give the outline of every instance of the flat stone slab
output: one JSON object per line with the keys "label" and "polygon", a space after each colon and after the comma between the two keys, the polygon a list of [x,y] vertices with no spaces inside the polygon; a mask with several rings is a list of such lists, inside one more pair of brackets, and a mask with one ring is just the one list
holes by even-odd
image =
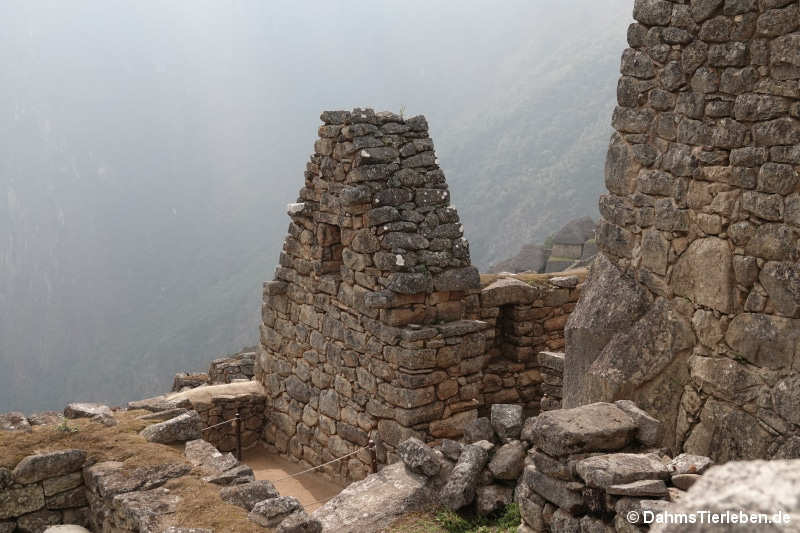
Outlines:
{"label": "flat stone slab", "polygon": [[147,427],[140,432],[140,435],[150,442],[166,444],[178,442],[195,440],[201,438],[201,424],[199,416],[196,411],[190,411],[176,417]]}
{"label": "flat stone slab", "polygon": [[89,530],[81,526],[75,525],[58,525],[54,526],[51,526],[44,530],[44,533],[91,533]]}
{"label": "flat stone slab", "polygon": [[537,358],[539,365],[557,372],[563,372],[564,366],[565,354],[562,352],[555,352],[543,351],[538,353]]}
{"label": "flat stone slab", "polygon": [[102,415],[113,416],[113,411],[106,405],[97,403],[79,402],[77,403],[69,403],[64,410],[64,416],[69,419],[86,418],[90,418],[96,415]]}
{"label": "flat stone slab", "polygon": [[379,531],[390,524],[398,517],[406,513],[421,510],[437,503],[436,493],[426,485],[426,478],[407,469],[402,462],[397,462],[362,480],[351,484],[338,495],[313,512],[312,517],[321,521],[323,533],[333,533],[347,531]]}
{"label": "flat stone slab", "polygon": [[126,470],[122,462],[108,461],[96,464],[84,470],[84,477],[87,487],[104,498],[112,498],[117,495],[140,490],[149,490],[159,487],[168,481],[185,475],[192,470],[189,464],[170,463],[159,465],[142,467]]}
{"label": "flat stone slab", "polygon": [[71,449],[28,456],[21,460],[13,471],[13,477],[16,482],[22,484],[30,484],[49,478],[66,475],[81,469],[86,458],[86,454],[83,450]]}
{"label": "flat stone slab", "polygon": [[150,421],[154,420],[157,421],[164,421],[175,417],[185,413],[190,410],[186,408],[173,408],[162,411],[157,411],[149,413],[145,415],[138,416],[137,419],[141,420]]}
{"label": "flat stone slab", "polygon": [[214,398],[225,396],[233,397],[250,396],[266,396],[265,388],[259,382],[251,380],[226,384],[201,386],[181,392],[169,394],[165,397],[167,401],[176,403],[178,407],[191,407],[192,404],[203,403],[210,403]]}
{"label": "flat stone slab", "polygon": [[615,485],[626,484],[642,480],[656,480],[668,478],[669,472],[665,464],[654,454],[617,453],[590,457],[577,462],[575,468],[577,473],[590,487],[605,488]]}
{"label": "flat stone slab", "polygon": [[608,494],[619,496],[642,497],[652,497],[659,498],[666,497],[668,493],[666,485],[664,481],[660,480],[641,480],[625,484],[611,485],[605,489]]}
{"label": "flat stone slab", "polygon": [[202,439],[198,439],[186,442],[184,452],[187,459],[193,466],[199,466],[206,474],[217,474],[231,469],[239,465],[239,461],[230,453],[223,454],[212,444]]}
{"label": "flat stone slab", "polygon": [[527,304],[531,303],[539,297],[540,293],[539,289],[529,284],[514,278],[502,278],[495,281],[480,291],[481,307],[497,307],[512,304]]}
{"label": "flat stone slab", "polygon": [[601,402],[568,409],[563,409],[544,412],[537,416],[525,436],[531,438],[533,445],[555,458],[578,453],[604,451],[615,451],[623,448],[630,443],[637,431],[637,426],[629,415],[615,405]]}
{"label": "flat stone slab", "polygon": [[184,398],[170,399],[163,395],[154,397],[144,399],[130,402],[127,405],[128,409],[140,409],[150,411],[154,413],[169,411],[182,408],[189,409],[193,406],[189,400]]}

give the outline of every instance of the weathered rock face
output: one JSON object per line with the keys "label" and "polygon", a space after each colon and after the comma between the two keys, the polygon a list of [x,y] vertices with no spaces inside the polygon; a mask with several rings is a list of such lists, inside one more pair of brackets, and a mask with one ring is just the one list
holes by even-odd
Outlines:
{"label": "weathered rock face", "polygon": [[141,435],[150,442],[153,442],[166,444],[176,442],[189,441],[201,438],[200,425],[200,420],[197,411],[189,411],[171,419],[151,425],[141,431]]}
{"label": "weathered rock face", "polygon": [[[747,515],[762,514],[775,521],[771,524],[738,525],[738,527],[755,531],[797,531],[793,518],[800,512],[800,500],[797,496],[800,491],[800,460],[788,461],[769,461],[733,462],[711,468],[694,484],[680,501],[669,508],[670,513],[694,513],[698,510],[721,514],[734,509]],[[657,524],[650,530],[658,533],[677,532],[728,532],[734,527],[729,523],[697,523],[691,524]],[[791,518],[785,522],[775,516],[779,511]]]}
{"label": "weathered rock face", "polygon": [[424,509],[436,501],[436,495],[424,476],[411,472],[401,461],[386,467],[363,480],[351,484],[338,495],[313,512],[312,517],[320,521],[324,532],[351,531],[379,531],[403,514]]}
{"label": "weathered rock face", "polygon": [[608,193],[599,200],[602,219],[596,236],[600,251],[578,304],[567,325],[564,404],[569,407],[593,402],[630,399],[665,424],[660,442],[675,449],[710,455],[719,460],[797,455],[796,392],[800,276],[797,266],[800,229],[800,151],[800,64],[797,53],[797,1],[751,2],[636,0],[628,38],[630,47],[622,56],[617,106],[612,121],[615,130],[606,159],[605,180]]}

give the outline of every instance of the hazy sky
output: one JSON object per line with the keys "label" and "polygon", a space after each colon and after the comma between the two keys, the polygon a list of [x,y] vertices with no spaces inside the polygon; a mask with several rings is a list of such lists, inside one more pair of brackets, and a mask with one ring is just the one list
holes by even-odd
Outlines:
{"label": "hazy sky", "polygon": [[[549,110],[547,104],[527,111],[526,96],[545,89],[556,95],[563,76],[573,87],[595,83],[568,71],[577,59],[608,61],[609,81],[621,50],[633,0],[379,1],[233,1],[5,0],[0,5],[0,370],[0,410],[61,408],[66,400],[103,400],[115,403],[165,389],[176,370],[205,368],[208,360],[256,340],[261,281],[271,278],[288,222],[284,205],[296,199],[306,161],[313,148],[320,110],[364,106],[427,115],[445,172],[459,165],[453,158],[468,142],[490,147],[500,143],[500,133],[474,134],[495,119],[515,122],[522,130],[540,127],[533,114]],[[456,172],[448,175],[457,207],[467,221],[476,201],[458,203],[468,197],[470,184]],[[519,165],[528,147],[515,148],[515,167],[535,168],[539,159],[560,157],[544,152]],[[604,81],[602,101],[611,103],[614,87]],[[552,109],[549,127],[559,129]],[[547,64],[547,75],[535,67]]]}

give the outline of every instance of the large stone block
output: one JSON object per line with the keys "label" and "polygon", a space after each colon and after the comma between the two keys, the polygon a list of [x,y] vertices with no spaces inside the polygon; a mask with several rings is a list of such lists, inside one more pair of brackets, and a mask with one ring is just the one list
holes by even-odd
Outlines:
{"label": "large stone block", "polygon": [[715,237],[694,240],[681,256],[675,266],[671,279],[671,285],[676,294],[684,296],[696,303],[705,306],[727,313],[731,311],[733,284],[732,251],[730,246],[725,240]]}
{"label": "large stone block", "polygon": [[745,313],[736,316],[729,325],[725,337],[726,342],[736,353],[755,365],[773,369],[785,368],[793,366],[800,341],[800,324],[797,320],[761,314]]}
{"label": "large stone block", "polygon": [[610,486],[624,484],[642,480],[668,479],[669,473],[666,466],[656,454],[617,453],[590,457],[577,462],[575,468],[578,475],[591,487],[606,489]]}
{"label": "large stone block", "polygon": [[63,476],[81,469],[86,459],[86,452],[74,449],[59,451],[28,456],[18,463],[13,472],[14,481],[21,484],[28,484],[49,478]]}
{"label": "large stone block", "polygon": [[479,475],[489,460],[488,452],[476,445],[466,445],[440,494],[440,499],[444,505],[453,510],[459,509],[469,504],[473,501]]}
{"label": "large stone block", "polygon": [[41,486],[34,484],[19,488],[0,491],[0,520],[16,517],[37,511],[43,508],[45,504],[45,497]]}
{"label": "large stone block", "polygon": [[542,413],[536,418],[531,431],[533,445],[551,456],[560,457],[578,453],[619,450],[628,445],[635,435],[637,427],[633,419],[626,413],[615,405],[606,403],[596,403],[569,409],[555,410]]}
{"label": "large stone block", "polygon": [[553,478],[543,474],[537,470],[535,466],[530,465],[525,468],[521,483],[527,486],[529,489],[548,501],[563,509],[567,512],[577,514],[585,510],[585,506],[582,493],[583,484],[575,481],[566,481]]}
{"label": "large stone block", "polygon": [[197,411],[190,411],[174,418],[147,427],[139,433],[149,442],[153,442],[165,444],[193,440],[201,438],[201,422]]}
{"label": "large stone block", "polygon": [[565,407],[573,407],[591,400],[585,387],[587,371],[609,341],[620,331],[626,331],[640,317],[647,311],[651,300],[646,290],[638,284],[634,278],[626,274],[601,252],[594,261],[577,306],[571,314],[565,329],[566,344],[563,399]]}

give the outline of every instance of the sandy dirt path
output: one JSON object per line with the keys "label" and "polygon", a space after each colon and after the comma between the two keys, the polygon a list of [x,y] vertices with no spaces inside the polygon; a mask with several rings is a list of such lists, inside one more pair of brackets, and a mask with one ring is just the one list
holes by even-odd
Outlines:
{"label": "sandy dirt path", "polygon": [[308,512],[314,511],[326,501],[339,493],[343,489],[344,485],[336,483],[316,472],[308,473],[295,478],[277,481],[307,468],[282,457],[268,454],[262,447],[258,446],[243,451],[243,462],[252,468],[257,480],[268,480],[273,482],[276,488],[282,496],[292,496],[298,499]]}

